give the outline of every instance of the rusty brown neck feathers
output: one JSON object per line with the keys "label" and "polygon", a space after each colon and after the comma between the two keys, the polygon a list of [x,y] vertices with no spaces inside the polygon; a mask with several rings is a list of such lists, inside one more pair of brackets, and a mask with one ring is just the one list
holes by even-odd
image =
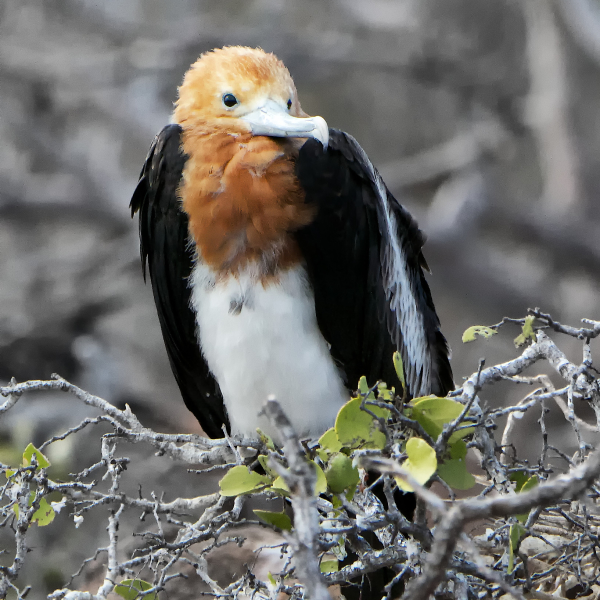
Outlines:
{"label": "rusty brown neck feathers", "polygon": [[278,268],[286,268],[300,262],[300,253],[289,233],[312,221],[312,212],[304,203],[304,195],[293,172],[297,144],[288,140],[260,136],[254,137],[248,133],[232,133],[214,130],[184,128],[183,149],[188,157],[180,190],[182,205],[190,220],[190,231],[202,261],[218,273],[237,273],[251,262],[257,263],[263,276],[272,276]]}

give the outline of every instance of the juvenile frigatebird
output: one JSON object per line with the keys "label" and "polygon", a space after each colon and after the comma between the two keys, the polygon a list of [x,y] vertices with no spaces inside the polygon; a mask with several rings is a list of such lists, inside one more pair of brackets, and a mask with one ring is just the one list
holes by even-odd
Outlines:
{"label": "juvenile frigatebird", "polygon": [[181,86],[172,121],[154,138],[131,202],[132,215],[138,211],[143,266],[148,268],[160,324],[170,363],[185,402],[209,437],[222,437],[224,424],[231,433],[256,437],[256,427],[277,436],[260,412],[267,397],[275,395],[300,436],[316,437],[333,425],[336,415],[363,374],[371,384],[380,379],[401,389],[392,362],[393,351],[400,351],[404,365],[408,396],[445,395],[453,386],[448,350],[423,271],[427,266],[421,251],[425,238],[414,219],[392,195],[358,142],[347,133],[329,128],[322,117],[309,117],[302,111],[293,80],[282,61],[258,48],[226,47],[203,54],[188,70]]}

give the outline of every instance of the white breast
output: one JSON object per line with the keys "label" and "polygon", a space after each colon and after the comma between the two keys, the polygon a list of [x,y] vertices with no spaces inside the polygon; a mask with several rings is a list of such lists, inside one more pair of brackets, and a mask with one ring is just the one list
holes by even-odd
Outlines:
{"label": "white breast", "polygon": [[308,284],[304,268],[298,267],[282,272],[277,282],[264,286],[251,269],[235,277],[231,276],[215,281],[213,272],[200,262],[194,268],[190,282],[192,290],[192,305],[196,312],[200,345],[204,356],[221,389],[233,433],[255,436],[257,427],[278,439],[266,418],[258,415],[268,397],[272,395],[279,401],[298,434],[304,437],[317,437],[334,424],[336,414],[349,397],[317,324],[312,290]]}

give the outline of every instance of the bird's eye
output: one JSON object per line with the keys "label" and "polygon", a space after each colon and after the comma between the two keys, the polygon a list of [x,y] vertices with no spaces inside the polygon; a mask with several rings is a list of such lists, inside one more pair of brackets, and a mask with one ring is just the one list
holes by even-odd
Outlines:
{"label": "bird's eye", "polygon": [[237,99],[234,95],[230,93],[225,93],[227,94],[224,94],[222,99],[223,103],[227,108],[231,108],[238,104],[238,100]]}
{"label": "bird's eye", "polygon": [[290,110],[292,106],[292,101],[293,100],[289,99],[288,98],[287,105],[288,110]]}

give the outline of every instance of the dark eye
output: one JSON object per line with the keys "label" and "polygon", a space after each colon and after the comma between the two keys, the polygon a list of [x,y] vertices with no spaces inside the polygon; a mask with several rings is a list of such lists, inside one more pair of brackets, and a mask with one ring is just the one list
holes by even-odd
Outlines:
{"label": "dark eye", "polygon": [[224,94],[222,100],[224,105],[229,108],[234,107],[238,102],[237,98],[232,94],[230,93],[226,93],[228,94]]}
{"label": "dark eye", "polygon": [[293,100],[289,99],[288,98],[287,105],[288,110],[291,109],[292,105],[292,101]]}

